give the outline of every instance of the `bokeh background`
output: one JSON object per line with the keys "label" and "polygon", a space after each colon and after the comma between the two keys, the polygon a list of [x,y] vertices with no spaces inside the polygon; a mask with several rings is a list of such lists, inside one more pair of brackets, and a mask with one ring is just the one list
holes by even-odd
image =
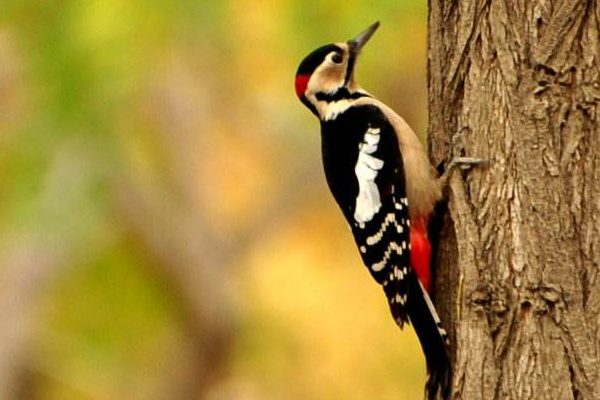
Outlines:
{"label": "bokeh background", "polygon": [[318,123],[294,96],[293,77],[300,60],[318,45],[349,39],[377,19],[383,24],[364,51],[356,73],[362,86],[398,110],[420,135],[426,130],[426,0],[321,1],[291,0],[145,0],[1,0],[0,5],[0,399],[263,399],[420,399],[426,372],[417,339],[410,328],[400,334],[389,315],[384,297],[363,266],[342,217],[329,194],[321,168]]}

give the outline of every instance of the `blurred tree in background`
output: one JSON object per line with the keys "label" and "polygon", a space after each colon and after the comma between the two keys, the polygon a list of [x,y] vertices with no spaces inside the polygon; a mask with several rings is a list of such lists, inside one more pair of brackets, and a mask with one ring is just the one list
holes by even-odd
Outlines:
{"label": "blurred tree in background", "polygon": [[0,3],[0,367],[0,399],[309,399],[420,398],[425,373],[418,344],[412,332],[398,333],[377,286],[371,282],[355,250],[350,235],[326,189],[321,170],[318,126],[294,96],[292,81],[298,63],[309,51],[326,42],[346,40],[378,18],[384,25],[366,49],[357,73],[363,86],[394,107],[421,134],[426,125],[425,48],[426,1],[325,2],[293,0],[269,1],[145,1],[87,0],[73,1],[5,0]]}

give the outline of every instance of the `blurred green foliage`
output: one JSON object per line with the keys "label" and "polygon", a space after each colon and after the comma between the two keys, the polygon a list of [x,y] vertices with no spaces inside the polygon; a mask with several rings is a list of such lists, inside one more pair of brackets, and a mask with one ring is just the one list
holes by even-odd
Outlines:
{"label": "blurred green foliage", "polygon": [[[383,24],[363,54],[358,70],[359,83],[396,109],[421,134],[426,128],[425,46],[426,2],[414,0],[369,2],[276,0],[266,2],[234,0],[215,1],[5,0],[0,3],[0,233],[0,290],[12,296],[0,306],[27,318],[29,322],[15,325],[15,332],[27,339],[2,344],[18,347],[18,398],[53,399],[147,399],[194,398],[189,394],[172,394],[194,376],[197,337],[190,296],[181,294],[183,284],[171,276],[170,258],[179,260],[180,252],[157,249],[156,242],[194,244],[176,228],[163,227],[192,213],[191,224],[215,243],[212,263],[199,259],[197,265],[215,269],[222,278],[233,338],[221,373],[204,397],[230,399],[309,399],[420,398],[424,380],[424,366],[417,341],[410,329],[400,334],[389,316],[381,290],[371,281],[321,177],[318,124],[293,96],[292,83],[297,64],[309,51],[326,42],[346,40],[377,19]],[[148,211],[143,204],[147,198],[171,205]],[[138,210],[147,210],[142,218],[131,217]]]}

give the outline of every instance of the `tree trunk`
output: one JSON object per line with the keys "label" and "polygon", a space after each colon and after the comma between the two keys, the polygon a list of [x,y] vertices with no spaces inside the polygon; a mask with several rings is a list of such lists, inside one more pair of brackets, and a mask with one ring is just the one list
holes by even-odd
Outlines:
{"label": "tree trunk", "polygon": [[438,252],[437,301],[444,325],[451,335],[454,371],[451,399],[599,399],[600,245],[600,44],[600,4],[593,0],[462,0],[429,0],[429,147],[435,165],[458,154],[491,159],[493,164],[464,173],[455,172],[450,181],[448,210]]}

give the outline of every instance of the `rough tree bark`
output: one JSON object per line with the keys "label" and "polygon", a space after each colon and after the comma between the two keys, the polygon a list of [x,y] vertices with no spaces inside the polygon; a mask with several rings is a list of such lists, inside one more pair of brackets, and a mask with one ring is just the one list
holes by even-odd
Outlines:
{"label": "rough tree bark", "polygon": [[436,164],[458,154],[489,158],[494,164],[464,174],[454,173],[449,190],[449,207],[438,255],[437,302],[451,336],[454,368],[451,399],[600,399],[599,369],[600,275],[600,104],[600,4],[594,0],[429,0],[429,142],[431,157]]}

